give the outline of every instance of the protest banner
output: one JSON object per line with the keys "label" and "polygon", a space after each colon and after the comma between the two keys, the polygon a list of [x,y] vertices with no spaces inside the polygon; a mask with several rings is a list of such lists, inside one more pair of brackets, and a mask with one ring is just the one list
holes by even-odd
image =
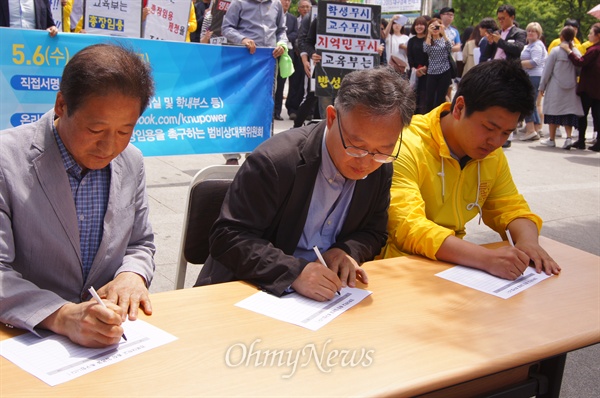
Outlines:
{"label": "protest banner", "polygon": [[83,28],[87,34],[93,34],[136,38],[141,38],[142,8],[142,0],[84,0],[84,17]]}
{"label": "protest banner", "polygon": [[55,23],[56,28],[61,32],[63,31],[63,11],[61,3],[61,0],[49,0],[50,2],[52,17]]}
{"label": "protest banner", "polygon": [[224,36],[222,36],[221,26],[222,26],[223,19],[230,5],[231,0],[213,0],[211,10],[211,24],[209,30],[212,32],[211,43],[216,44],[223,44],[227,42]]}
{"label": "protest banner", "polygon": [[171,0],[167,2],[163,0],[149,0],[147,5],[149,12],[143,24],[143,37],[148,39],[157,40],[165,40],[185,42],[188,28],[188,24],[191,4],[190,0]]}
{"label": "protest banner", "polygon": [[349,3],[336,3],[322,0],[318,5],[316,48],[317,54],[321,55],[321,61],[316,64],[316,87],[315,92],[316,96],[335,97],[339,88],[344,75],[355,70],[369,69],[379,66],[379,55],[377,51],[379,45],[380,31],[381,7],[376,5],[365,5]]}
{"label": "protest banner", "polygon": [[36,121],[46,112],[53,108],[64,66],[75,53],[85,47],[102,42],[120,43],[132,49],[151,64],[156,85],[156,92],[144,114],[138,120],[131,142],[143,151],[144,156],[219,153],[246,153],[271,136],[273,124],[273,91],[276,62],[272,55],[272,49],[260,48],[252,55],[243,47],[198,44],[73,34],[60,34],[52,38],[45,31],[0,28],[3,44],[0,49],[0,130]]}
{"label": "protest banner", "polygon": [[404,13],[414,11],[420,11],[422,4],[422,0],[361,0],[358,2],[363,4],[380,5],[382,8],[382,14],[397,13]]}

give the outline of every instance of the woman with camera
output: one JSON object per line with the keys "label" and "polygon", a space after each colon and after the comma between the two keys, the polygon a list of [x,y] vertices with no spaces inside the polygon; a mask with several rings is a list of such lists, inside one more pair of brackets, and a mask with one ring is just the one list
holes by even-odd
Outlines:
{"label": "woman with camera", "polygon": [[429,61],[427,72],[428,76],[426,86],[426,112],[430,111],[441,104],[446,101],[446,94],[451,83],[451,67],[449,57],[451,56],[452,44],[445,34],[445,29],[442,21],[438,18],[434,18],[429,21],[427,28],[427,35],[423,44],[423,51],[428,55]]}

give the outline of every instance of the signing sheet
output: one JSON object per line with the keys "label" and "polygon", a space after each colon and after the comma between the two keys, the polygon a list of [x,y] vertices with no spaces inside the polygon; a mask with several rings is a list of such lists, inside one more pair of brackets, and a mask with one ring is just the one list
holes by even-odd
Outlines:
{"label": "signing sheet", "polygon": [[41,331],[42,339],[31,333],[24,334],[0,342],[0,354],[18,366],[51,386],[57,385],[112,364],[173,341],[178,338],[164,331],[141,320],[127,321],[122,325],[128,341],[122,340],[116,345],[98,349],[82,347],[74,343],[64,336],[47,331]]}
{"label": "signing sheet", "polygon": [[552,275],[547,275],[543,272],[538,274],[533,267],[528,267],[520,277],[513,281],[497,277],[486,272],[476,269],[463,266],[455,266],[435,275],[442,278],[504,299],[507,299],[525,290],[550,277]]}
{"label": "signing sheet", "polygon": [[315,331],[328,323],[341,314],[360,302],[372,293],[366,290],[355,288],[346,287],[341,290],[339,295],[335,295],[333,299],[323,302],[319,302],[296,293],[292,293],[281,297],[274,296],[265,292],[259,292],[235,304],[236,306]]}

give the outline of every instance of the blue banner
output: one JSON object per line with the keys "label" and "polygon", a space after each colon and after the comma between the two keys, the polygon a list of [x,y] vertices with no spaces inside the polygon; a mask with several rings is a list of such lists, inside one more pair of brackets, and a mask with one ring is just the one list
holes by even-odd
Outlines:
{"label": "blue banner", "polygon": [[276,63],[270,48],[258,48],[253,56],[243,47],[221,46],[98,36],[86,34],[59,34],[53,39],[44,31],[0,28],[0,104],[0,130],[37,120],[42,115],[53,108],[64,66],[76,52],[92,44],[104,42],[123,43],[132,49],[151,64],[156,86],[156,93],[147,109],[138,121],[131,142],[141,150],[145,156],[192,154],[251,152],[256,146],[271,136],[273,125],[273,91]]}

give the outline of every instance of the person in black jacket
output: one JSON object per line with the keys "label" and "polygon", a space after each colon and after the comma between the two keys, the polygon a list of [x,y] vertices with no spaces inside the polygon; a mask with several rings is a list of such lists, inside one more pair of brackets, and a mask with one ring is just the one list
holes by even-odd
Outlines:
{"label": "person in black jacket", "polygon": [[[326,119],[320,123],[286,131],[275,135],[256,148],[241,166],[227,193],[218,218],[211,230],[210,253],[196,282],[197,286],[242,279],[278,296],[293,290],[310,298],[321,301],[331,299],[342,286],[354,286],[357,279],[367,282],[367,275],[358,265],[371,260],[379,253],[387,238],[387,213],[392,173],[392,161],[397,158],[400,148],[397,140],[403,128],[409,125],[414,107],[414,97],[408,83],[388,67],[351,72],[342,80],[336,105],[327,107]],[[322,250],[327,267],[317,261],[313,246]]]}
{"label": "person in black jacket", "polygon": [[519,60],[522,51],[527,41],[527,35],[526,31],[517,27],[514,22],[516,15],[516,11],[514,7],[510,5],[501,5],[497,11],[497,17],[501,31],[488,32],[486,35],[489,44],[486,49],[486,57],[489,59],[498,59]]}
{"label": "person in black jacket", "polygon": [[428,55],[423,50],[423,45],[427,32],[428,16],[419,16],[413,23],[411,29],[411,37],[407,44],[407,56],[410,69],[412,73],[416,74],[417,79],[416,96],[416,114],[422,114],[426,113],[426,95],[427,69],[429,61]]}

